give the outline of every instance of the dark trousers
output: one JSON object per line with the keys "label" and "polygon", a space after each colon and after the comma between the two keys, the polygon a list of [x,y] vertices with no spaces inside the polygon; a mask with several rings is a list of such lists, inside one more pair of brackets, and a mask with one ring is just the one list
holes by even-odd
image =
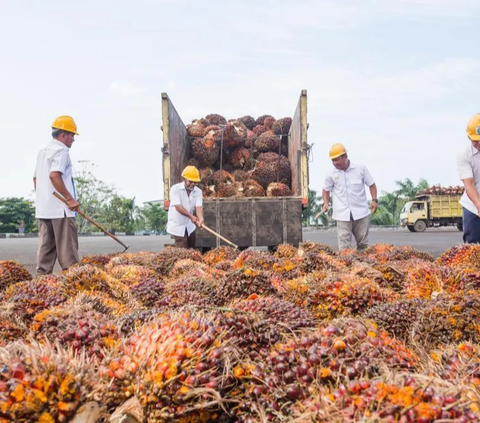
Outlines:
{"label": "dark trousers", "polygon": [[463,233],[464,231],[463,240],[466,243],[480,243],[480,217],[464,208],[463,209]]}
{"label": "dark trousers", "polygon": [[57,258],[63,270],[67,269],[71,266],[79,261],[78,250],[78,237],[75,217],[63,217],[65,218],[47,219],[38,219],[39,224],[37,260],[37,274],[52,274],[54,267]]}
{"label": "dark trousers", "polygon": [[185,229],[185,234],[183,237],[171,235],[172,239],[174,239],[175,242],[174,247],[179,248],[195,248],[196,244],[196,231],[192,232],[189,237],[187,229],[186,231]]}

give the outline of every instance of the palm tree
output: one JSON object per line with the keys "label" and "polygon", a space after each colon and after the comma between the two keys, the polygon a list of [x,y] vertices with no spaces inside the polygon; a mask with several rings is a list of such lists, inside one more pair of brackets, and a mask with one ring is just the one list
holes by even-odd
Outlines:
{"label": "palm tree", "polygon": [[411,179],[407,178],[402,181],[398,180],[394,182],[398,188],[395,192],[399,197],[402,197],[408,200],[413,200],[418,192],[429,187],[427,180],[423,178],[420,178],[418,184],[415,184]]}

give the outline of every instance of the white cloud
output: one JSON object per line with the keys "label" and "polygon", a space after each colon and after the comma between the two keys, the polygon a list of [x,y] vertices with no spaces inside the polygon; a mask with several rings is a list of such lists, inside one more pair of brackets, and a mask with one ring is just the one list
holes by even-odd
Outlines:
{"label": "white cloud", "polygon": [[114,81],[110,86],[110,91],[113,92],[121,94],[121,95],[132,96],[138,95],[142,90],[138,87],[132,83],[127,81]]}

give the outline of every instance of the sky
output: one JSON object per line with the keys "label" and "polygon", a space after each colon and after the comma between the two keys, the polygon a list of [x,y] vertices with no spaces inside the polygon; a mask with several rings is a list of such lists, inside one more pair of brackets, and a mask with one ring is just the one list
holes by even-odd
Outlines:
{"label": "sky", "polygon": [[302,88],[308,91],[308,142],[313,145],[310,166],[310,187],[320,191],[326,173],[332,166],[328,159],[329,146],[339,141],[345,145],[352,161],[367,165],[381,192],[395,190],[395,180],[425,178],[432,184],[459,185],[455,157],[469,144],[465,132],[467,120],[480,109],[480,0],[247,0],[243,1],[199,0],[119,0],[45,1],[0,0],[0,198],[15,196],[33,198],[32,177],[38,150],[50,141],[50,126],[56,116],[66,114],[75,117],[79,134],[70,152],[74,168],[79,171],[88,160],[97,178],[116,186],[120,195],[136,198],[137,203],[163,198],[161,93],[166,91],[185,123],[213,112],[231,118],[269,114],[277,118],[293,116]]}

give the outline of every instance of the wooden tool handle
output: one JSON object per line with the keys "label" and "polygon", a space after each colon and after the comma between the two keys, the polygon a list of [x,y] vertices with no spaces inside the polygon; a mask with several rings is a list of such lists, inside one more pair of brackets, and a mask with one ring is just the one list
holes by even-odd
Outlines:
{"label": "wooden tool handle", "polygon": [[228,244],[232,246],[236,249],[238,249],[238,246],[211,229],[204,224],[200,227],[205,229],[214,235]]}
{"label": "wooden tool handle", "polygon": [[[95,226],[107,235],[109,236],[124,247],[126,251],[129,247],[126,245],[121,241],[114,235],[109,232],[88,216],[79,210],[78,211],[78,212],[81,216],[87,220],[93,225]],[[53,195],[67,205],[68,204],[66,199],[62,196],[56,192],[53,192]]]}

